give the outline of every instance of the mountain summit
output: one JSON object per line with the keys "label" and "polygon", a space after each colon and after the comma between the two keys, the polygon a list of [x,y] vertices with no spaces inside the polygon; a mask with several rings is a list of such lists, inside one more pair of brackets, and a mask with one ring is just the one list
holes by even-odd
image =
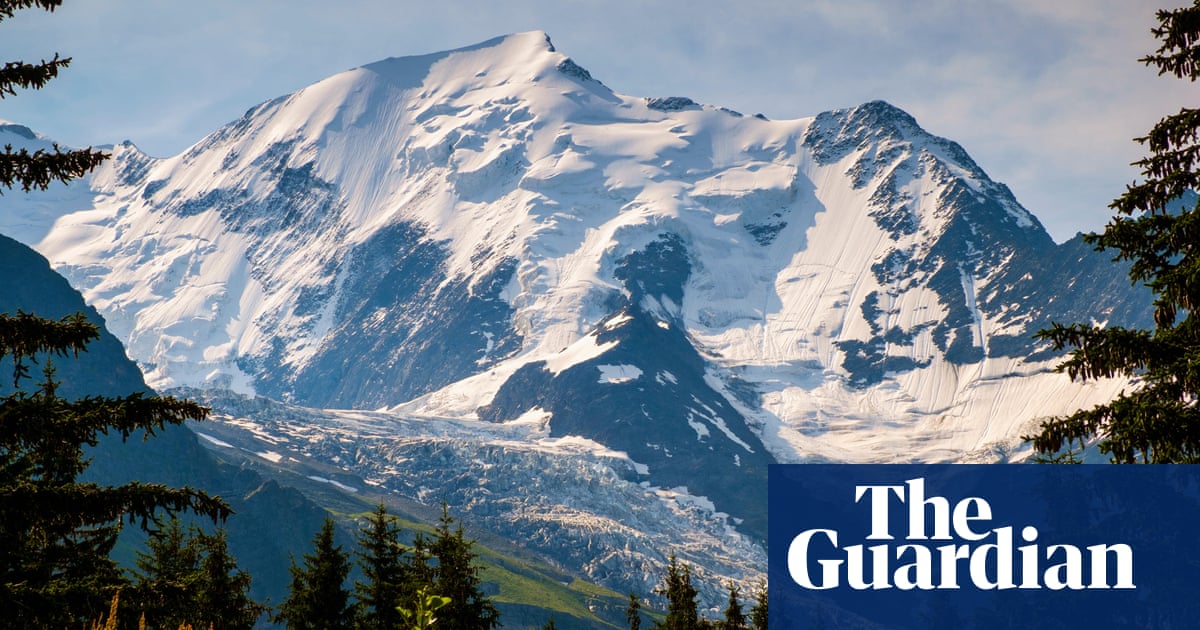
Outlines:
{"label": "mountain summit", "polygon": [[1050,370],[1054,360],[1030,336],[1051,320],[1132,323],[1146,318],[1145,298],[1116,281],[1107,261],[1075,240],[1058,246],[1004,185],[992,181],[958,144],[928,133],[906,112],[880,101],[794,120],[772,121],[674,96],[631,97],[614,92],[553,47],[544,33],[531,31],[439,54],[385,60],[348,71],[255,107],[177,156],[157,160],[124,143],[101,170],[33,213],[19,226],[7,211],[2,224],[35,245],[101,311],[156,387],[186,386],[254,394],[312,407],[386,410],[397,418],[455,421],[483,433],[501,430],[544,445],[571,440],[628,462],[622,479],[693,497],[753,538],[765,539],[765,466],[775,461],[997,461],[1012,456],[1028,423],[1109,398],[1121,383],[1074,384]]}

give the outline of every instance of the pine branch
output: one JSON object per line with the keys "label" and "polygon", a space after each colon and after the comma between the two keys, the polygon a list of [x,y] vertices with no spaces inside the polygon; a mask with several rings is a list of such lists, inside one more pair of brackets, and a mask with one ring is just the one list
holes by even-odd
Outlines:
{"label": "pine branch", "polygon": [[1143,64],[1159,67],[1159,75],[1170,73],[1178,77],[1194,81],[1200,74],[1200,0],[1191,7],[1158,11],[1156,15],[1160,23],[1159,27],[1150,30],[1162,43],[1156,53],[1140,59]]}
{"label": "pine branch", "polygon": [[18,61],[8,62],[0,69],[0,100],[9,95],[16,95],[16,88],[29,89],[40,89],[58,75],[59,69],[69,66],[71,58],[60,58],[57,53],[51,61],[42,60],[39,64],[30,64]]}
{"label": "pine branch", "polygon": [[6,145],[0,156],[0,189],[11,188],[19,184],[23,191],[28,192],[35,189],[46,190],[55,181],[66,183],[89,172],[110,156],[105,153],[88,149],[64,152],[55,144],[52,152],[41,150],[31,152],[23,148],[15,152],[11,145]]}
{"label": "pine branch", "polygon": [[168,397],[145,397],[140,392],[123,398],[111,398],[91,397],[65,404],[72,421],[71,430],[81,433],[114,432],[127,440],[135,431],[142,431],[148,439],[167,425],[179,425],[189,420],[200,421],[207,417],[209,409],[192,402]]}
{"label": "pine branch", "polygon": [[99,328],[86,320],[81,312],[57,321],[44,319],[19,310],[16,317],[0,313],[0,358],[12,357],[14,369],[13,378],[14,388],[18,387],[21,379],[27,376],[27,368],[24,364],[24,360],[42,352],[57,356],[76,355],[85,350],[88,342],[99,338]]}
{"label": "pine branch", "polygon": [[0,21],[13,17],[16,11],[33,7],[41,8],[47,11],[52,12],[62,4],[63,0],[0,0]]}
{"label": "pine branch", "polygon": [[7,518],[26,510],[44,515],[38,519],[46,533],[71,532],[77,529],[115,524],[121,519],[139,520],[144,530],[160,510],[172,514],[188,511],[211,518],[214,523],[226,519],[234,512],[222,499],[191,488],[170,488],[164,485],[135,482],[115,487],[106,487],[91,483],[75,483],[44,486],[29,484],[0,486],[0,503]]}

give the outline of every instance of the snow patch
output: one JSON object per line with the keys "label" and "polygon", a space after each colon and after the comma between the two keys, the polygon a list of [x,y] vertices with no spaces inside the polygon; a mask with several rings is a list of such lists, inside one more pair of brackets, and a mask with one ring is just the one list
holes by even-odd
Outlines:
{"label": "snow patch", "polygon": [[318,476],[310,475],[306,477],[311,480],[332,485],[347,492],[356,493],[359,491],[358,489],[331,479],[325,478]]}
{"label": "snow patch", "polygon": [[200,432],[195,432],[197,436],[214,445],[225,448],[235,448],[233,445],[208,434]]}
{"label": "snow patch", "polygon": [[584,337],[546,360],[546,367],[552,374],[557,375],[573,366],[598,357],[619,344],[616,340],[601,344],[597,342],[595,333]]}
{"label": "snow patch", "polygon": [[630,382],[639,379],[643,373],[640,368],[632,365],[598,365],[600,376],[598,382],[602,384],[620,384]]}

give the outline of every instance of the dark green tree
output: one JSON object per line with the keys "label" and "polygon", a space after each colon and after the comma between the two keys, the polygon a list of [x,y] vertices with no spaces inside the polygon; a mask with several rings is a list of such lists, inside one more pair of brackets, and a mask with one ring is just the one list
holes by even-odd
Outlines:
{"label": "dark green tree", "polygon": [[[56,144],[51,151],[39,150],[31,152],[26,149],[14,150],[9,144],[0,155],[0,190],[18,187],[27,192],[35,189],[46,190],[53,181],[66,182],[86,174],[107,158],[107,154],[89,149],[62,152]],[[19,61],[6,62],[0,70],[0,99],[16,95],[18,89],[39,89],[58,75],[59,70],[68,66],[71,60],[55,54],[51,60],[34,63]],[[39,7],[50,12],[62,4],[62,0],[0,0],[0,21],[13,17],[16,11],[32,7]]]}
{"label": "dark green tree", "polygon": [[358,532],[356,556],[364,580],[355,582],[355,592],[358,602],[358,627],[375,630],[399,628],[404,620],[397,608],[406,603],[402,597],[406,586],[413,589],[409,592],[416,593],[416,588],[412,588],[409,573],[412,566],[406,562],[404,547],[400,543],[400,530],[394,519],[389,516],[384,506],[380,504],[368,518],[365,527]]}
{"label": "dark green tree", "polygon": [[641,615],[640,613],[641,603],[639,599],[635,594],[631,592],[628,597],[628,602],[626,612],[626,619],[629,625],[629,630],[640,630],[641,626]]}
{"label": "dark green tree", "polygon": [[423,588],[427,596],[436,594],[434,587],[436,579],[436,574],[432,556],[430,552],[431,542],[423,533],[419,532],[414,536],[413,544],[407,551],[403,582],[400,595],[401,599],[401,607],[410,610],[416,610],[420,604],[421,597],[419,593]]}
{"label": "dark green tree", "polygon": [[698,591],[692,584],[690,565],[679,563],[673,553],[669,558],[668,572],[663,587],[656,591],[667,599],[667,614],[662,623],[655,627],[665,630],[694,630],[701,626],[697,608]]}
{"label": "dark green tree", "polygon": [[729,597],[727,606],[724,612],[724,618],[718,625],[719,630],[748,630],[747,619],[744,614],[743,607],[740,597],[740,590],[738,586],[731,581],[728,586]]}
{"label": "dark green tree", "polygon": [[751,610],[750,617],[751,625],[754,630],[767,630],[768,624],[768,586],[764,583],[759,585],[755,593],[755,603]]}
{"label": "dark green tree", "polygon": [[124,599],[123,607],[131,608],[136,615],[144,615],[149,627],[173,629],[186,624],[216,630],[250,629],[266,609],[248,596],[251,577],[236,567],[236,562],[228,552],[225,531],[219,530],[210,536],[194,526],[183,526],[178,518],[172,518],[151,534],[146,551],[138,554],[136,580],[131,597]]}
{"label": "dark green tree", "polygon": [[[0,549],[0,627],[76,627],[105,613],[116,590],[127,583],[109,556],[124,518],[145,526],[158,514],[192,510],[217,520],[230,514],[226,504],[197,491],[136,482],[115,488],[77,481],[89,462],[83,448],[96,445],[103,434],[150,436],[167,425],[205,418],[206,410],[192,403],[137,394],[121,398],[88,398],[72,402],[59,398],[49,357],[76,355],[98,336],[100,330],[80,315],[53,321],[20,312],[0,315],[0,357],[13,366],[13,390],[0,401]],[[15,151],[8,145],[0,155],[0,190],[16,187],[26,191],[47,188],[53,181],[66,181],[86,174],[107,157],[97,151]],[[39,89],[71,61],[57,56],[39,63],[6,62],[0,70],[0,98],[15,95],[18,89]],[[35,7],[53,11],[62,0],[0,0],[0,21],[10,18],[19,10]],[[42,383],[25,392],[30,365],[41,362],[45,367]]]}
{"label": "dark green tree", "polygon": [[267,611],[267,607],[250,598],[251,576],[237,567],[235,560],[228,550],[226,531],[219,529],[213,534],[200,534],[198,541],[204,555],[199,570],[200,575],[199,588],[194,591],[197,613],[192,624],[198,628],[208,627],[212,630],[248,630],[254,627],[259,618]]}
{"label": "dark green tree", "polygon": [[193,622],[196,613],[193,601],[193,593],[197,590],[199,578],[200,551],[194,540],[194,531],[184,527],[179,518],[170,518],[147,539],[146,551],[139,551],[135,562],[136,572],[133,596],[124,598],[126,608],[132,607],[140,615],[144,615],[150,627],[178,628],[181,624]]}
{"label": "dark green tree", "polygon": [[[1084,236],[1099,250],[1115,250],[1115,261],[1128,261],[1131,282],[1146,284],[1154,295],[1154,328],[1150,330],[1080,324],[1055,324],[1037,334],[1058,349],[1074,347],[1070,357],[1058,367],[1073,379],[1125,377],[1134,379],[1133,389],[1109,403],[1044,422],[1038,434],[1027,437],[1037,452],[1050,461],[1077,461],[1076,453],[1092,441],[1115,463],[1200,461],[1200,342],[1200,210],[1194,194],[1200,189],[1200,109],[1184,108],[1158,122],[1146,136],[1135,139],[1149,150],[1150,155],[1133,164],[1141,168],[1144,181],[1130,185],[1110,206],[1117,212],[1103,233]],[[1163,73],[1194,82],[1200,74],[1200,0],[1188,7],[1157,12],[1158,26],[1151,31],[1161,44],[1155,53],[1139,60]]]}
{"label": "dark green tree", "polygon": [[439,626],[459,630],[488,630],[499,626],[499,612],[481,590],[480,568],[474,562],[476,555],[472,549],[474,541],[466,539],[461,524],[452,529],[455,522],[449,515],[447,506],[443,503],[443,513],[439,520],[435,538],[430,544],[429,552],[436,561],[433,593],[450,599],[449,603],[437,612]]}
{"label": "dark green tree", "polygon": [[[16,317],[0,314],[0,359],[6,358],[13,364],[13,393],[0,398],[0,541],[0,610],[5,610],[0,627],[59,627],[101,617],[116,590],[128,583],[109,557],[124,518],[147,529],[156,516],[191,510],[217,521],[231,514],[226,503],[190,488],[176,489],[135,481],[115,488],[77,480],[90,463],[83,448],[97,446],[101,434],[116,434],[126,439],[138,432],[148,437],[168,425],[203,419],[207,410],[189,402],[135,394],[122,398],[89,397],[72,402],[61,399],[48,356],[67,356],[84,350],[88,342],[98,337],[98,328],[79,315],[52,322],[19,311]],[[43,380],[31,393],[22,389],[31,361],[45,364]]]}
{"label": "dark green tree", "polygon": [[299,567],[293,562],[290,570],[292,577],[288,596],[278,610],[275,621],[285,623],[287,628],[299,630],[344,630],[353,627],[354,609],[350,602],[350,594],[345,585],[350,566],[349,557],[334,540],[334,524],[332,519],[327,518],[321,530],[314,538],[314,551],[304,556],[303,566]]}

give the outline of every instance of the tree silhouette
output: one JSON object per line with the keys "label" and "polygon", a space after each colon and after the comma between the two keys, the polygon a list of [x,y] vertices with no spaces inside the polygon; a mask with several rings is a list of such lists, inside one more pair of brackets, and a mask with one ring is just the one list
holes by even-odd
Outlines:
{"label": "tree silhouette", "polygon": [[[1098,438],[1098,448],[1116,463],[1155,462],[1195,462],[1200,460],[1200,323],[1200,205],[1195,194],[1200,188],[1200,109],[1185,108],[1157,123],[1146,136],[1135,139],[1149,149],[1151,155],[1133,164],[1141,168],[1144,182],[1132,185],[1110,205],[1117,213],[1102,233],[1084,237],[1099,250],[1116,250],[1115,260],[1130,261],[1129,277],[1133,283],[1145,283],[1155,296],[1153,331],[1081,324],[1055,325],[1038,333],[1057,349],[1074,347],[1071,357],[1058,367],[1076,380],[1123,376],[1134,380],[1134,388],[1111,402],[1044,422],[1038,434],[1028,437],[1037,452],[1051,461],[1077,461],[1077,451]],[[1200,74],[1200,0],[1189,7],[1156,13],[1159,25],[1151,31],[1162,43],[1156,52],[1139,61],[1194,83]]]}

